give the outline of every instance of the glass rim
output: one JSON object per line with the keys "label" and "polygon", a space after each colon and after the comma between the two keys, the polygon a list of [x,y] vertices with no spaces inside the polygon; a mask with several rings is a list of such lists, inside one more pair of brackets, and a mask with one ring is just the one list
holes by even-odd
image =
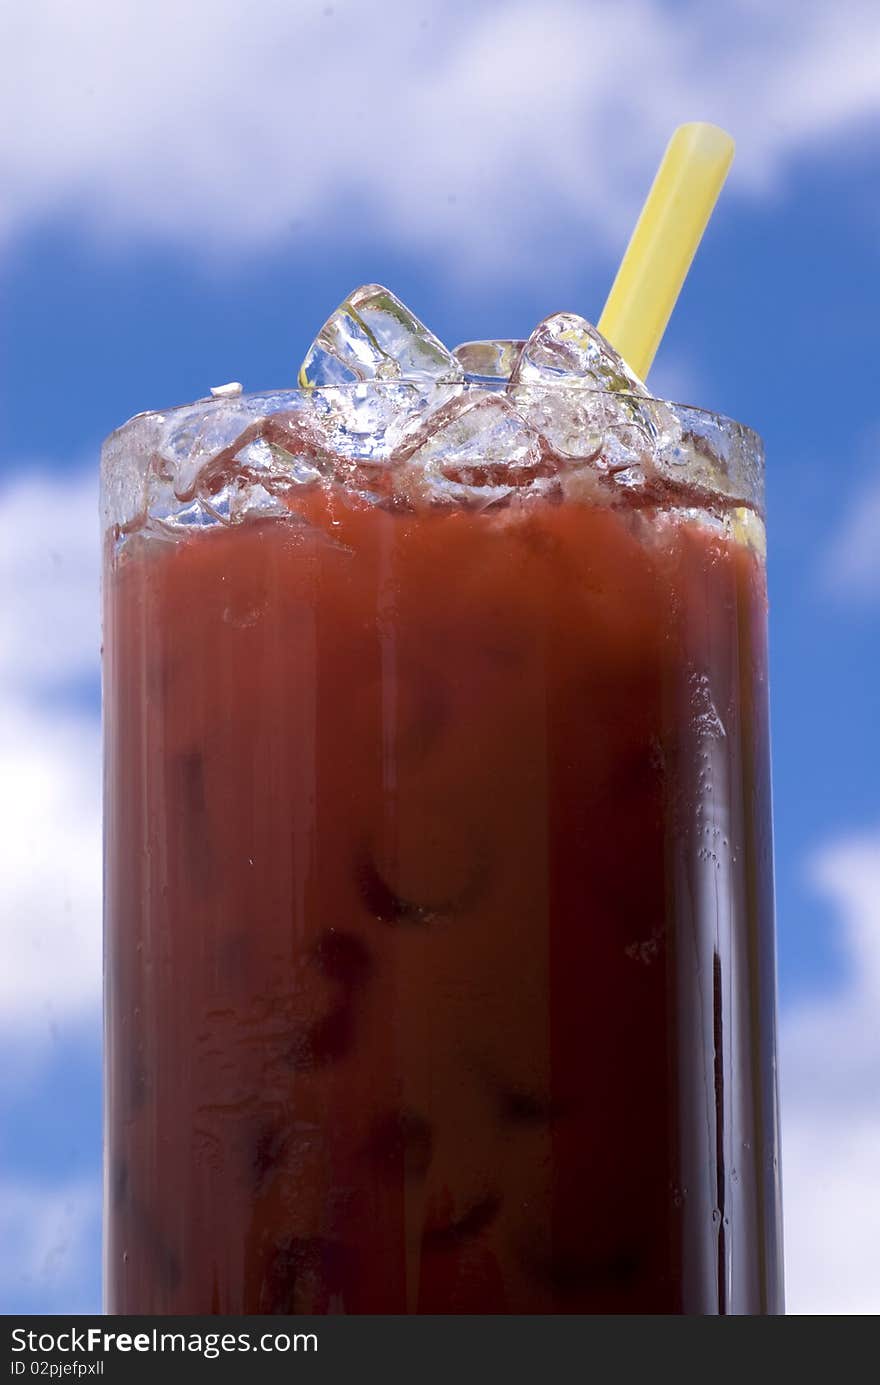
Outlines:
{"label": "glass rim", "polygon": [[[301,386],[293,385],[227,394],[202,396],[188,402],[140,411],[112,429],[103,440],[103,446],[120,437],[134,424],[145,419],[164,421],[200,409],[205,415],[231,405],[253,406],[255,418],[260,416],[259,403],[275,401],[265,414],[283,412],[283,400],[334,397],[340,393],[365,396],[374,392],[380,394],[393,391],[415,393],[422,387],[422,382],[412,377],[395,379],[373,379],[340,382],[333,384]],[[579,394],[635,403],[663,405],[673,410],[681,422],[689,417],[720,427],[725,434],[739,437],[764,476],[765,450],[763,436],[754,428],[718,411],[656,395],[597,389],[576,381],[557,382],[546,384],[529,381],[525,387],[532,391],[547,394]],[[461,385],[465,391],[476,395],[508,395],[509,378],[501,377],[470,376],[466,379],[426,377],[430,385]]]}

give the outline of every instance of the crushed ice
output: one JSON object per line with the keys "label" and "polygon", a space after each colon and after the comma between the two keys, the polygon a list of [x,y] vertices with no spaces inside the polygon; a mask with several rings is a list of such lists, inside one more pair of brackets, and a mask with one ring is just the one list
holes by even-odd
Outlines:
{"label": "crushed ice", "polygon": [[[484,506],[539,495],[583,495],[603,477],[619,486],[638,487],[651,477],[660,460],[675,467],[683,454],[681,428],[672,407],[656,399],[593,325],[572,313],[555,313],[539,323],[528,339],[467,342],[450,351],[391,291],[372,283],[355,290],[323,324],[299,369],[298,388],[269,395],[245,395],[237,381],[213,387],[210,399],[151,417],[142,434],[149,439],[149,472],[141,499],[151,513],[162,512],[170,524],[176,511],[182,523],[233,522],[265,504],[271,512],[287,504],[298,489],[330,478],[371,499],[413,506],[448,503]],[[250,487],[257,501],[247,501],[242,487]]]}

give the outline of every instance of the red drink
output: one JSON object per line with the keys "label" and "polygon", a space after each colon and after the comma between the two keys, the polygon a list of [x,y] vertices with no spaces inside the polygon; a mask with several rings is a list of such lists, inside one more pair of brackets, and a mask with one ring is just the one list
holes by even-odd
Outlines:
{"label": "red drink", "polygon": [[252,519],[169,538],[146,531],[109,546],[105,623],[107,772],[108,1304],[111,1312],[770,1313],[781,1311],[774,1051],[774,978],[763,563],[720,502],[700,510],[672,487],[498,508],[396,511],[355,499],[330,483],[297,496],[294,515]]}

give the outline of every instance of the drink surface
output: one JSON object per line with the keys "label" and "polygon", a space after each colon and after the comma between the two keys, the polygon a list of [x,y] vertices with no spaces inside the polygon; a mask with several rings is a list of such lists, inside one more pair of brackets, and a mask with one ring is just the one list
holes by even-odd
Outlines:
{"label": "drink surface", "polygon": [[328,485],[298,497],[296,513],[171,537],[134,532],[108,554],[105,625],[107,773],[108,1307],[115,1312],[764,1313],[781,1311],[777,1195],[772,904],[763,562],[715,518],[663,502],[564,503],[403,513],[377,507]]}

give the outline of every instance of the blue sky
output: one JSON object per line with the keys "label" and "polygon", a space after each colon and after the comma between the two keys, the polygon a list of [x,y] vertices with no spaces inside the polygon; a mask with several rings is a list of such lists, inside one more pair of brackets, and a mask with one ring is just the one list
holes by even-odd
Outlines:
{"label": "blue sky", "polygon": [[880,309],[880,15],[869,0],[720,3],[581,0],[536,7],[525,3],[292,3],[258,0],[246,11],[228,3],[150,4],[46,1],[0,19],[5,51],[14,53],[0,144],[5,193],[0,219],[0,275],[4,307],[0,428],[0,737],[4,774],[0,924],[9,965],[0,984],[0,1026],[10,1063],[0,1077],[0,1308],[11,1311],[93,1310],[99,1303],[100,1040],[97,547],[94,482],[100,438],[134,411],[190,400],[228,378],[252,388],[289,384],[312,335],[334,305],[360,281],[386,282],[449,344],[472,337],[523,336],[548,312],[566,308],[596,319],[655,164],[675,123],[701,117],[724,123],[739,140],[735,167],[650,377],[657,392],[732,414],[758,429],[767,441],[776,840],[790,1308],[801,1313],[854,1313],[880,1310],[878,1167],[880,1163],[880,804],[876,782],[880,741],[880,399],[876,325]]}

